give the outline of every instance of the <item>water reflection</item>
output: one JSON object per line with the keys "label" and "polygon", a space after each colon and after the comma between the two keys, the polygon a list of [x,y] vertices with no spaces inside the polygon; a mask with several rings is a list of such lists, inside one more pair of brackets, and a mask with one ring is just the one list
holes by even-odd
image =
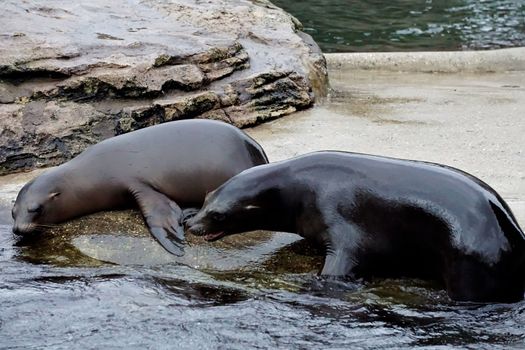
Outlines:
{"label": "water reflection", "polygon": [[67,239],[54,237],[28,239],[17,245],[9,226],[0,226],[0,339],[2,346],[25,348],[68,348],[74,343],[86,348],[99,348],[109,344],[116,347],[135,348],[224,348],[235,349],[258,348],[392,348],[422,346],[445,346],[500,349],[521,349],[525,343],[525,303],[490,305],[453,303],[439,286],[421,280],[376,280],[352,289],[324,290],[310,288],[316,270],[322,263],[321,253],[303,241],[297,241],[276,250],[266,262],[229,270],[197,269],[174,262],[152,265],[122,265],[99,262],[94,265],[91,259],[73,251],[67,252]]}
{"label": "water reflection", "polygon": [[192,283],[188,284],[187,281],[176,279],[170,279],[158,277],[151,277],[151,283],[157,287],[159,294],[163,294],[168,293],[180,296],[184,296],[192,306],[197,306],[201,307],[208,306],[227,305],[232,304],[249,299],[249,294],[245,291],[241,289],[218,285],[212,285],[201,283]]}
{"label": "water reflection", "polygon": [[485,49],[521,46],[525,45],[525,2],[521,0],[394,0],[358,0],[354,1],[340,0],[315,0],[297,1],[273,0],[271,1],[294,15],[303,23],[305,31],[313,36],[324,52],[441,50]]}

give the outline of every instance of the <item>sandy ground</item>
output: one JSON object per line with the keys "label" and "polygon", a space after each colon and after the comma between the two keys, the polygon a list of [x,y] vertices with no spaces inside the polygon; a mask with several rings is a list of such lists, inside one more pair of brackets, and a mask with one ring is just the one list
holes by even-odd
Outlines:
{"label": "sandy ground", "polygon": [[329,99],[313,109],[294,114],[248,130],[251,135],[264,147],[271,161],[280,160],[311,151],[332,149],[359,152],[442,163],[462,169],[484,180],[499,192],[512,208],[522,226],[525,226],[525,141],[522,136],[525,131],[525,72],[470,74],[448,74],[342,70],[330,71],[330,80],[333,91]]}

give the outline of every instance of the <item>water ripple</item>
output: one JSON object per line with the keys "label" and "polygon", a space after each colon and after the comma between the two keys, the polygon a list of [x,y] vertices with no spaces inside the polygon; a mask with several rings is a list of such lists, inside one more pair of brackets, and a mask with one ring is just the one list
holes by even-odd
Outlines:
{"label": "water ripple", "polygon": [[451,50],[484,49],[525,46],[525,2],[520,0],[418,0],[358,0],[354,1],[336,0],[327,1],[321,0],[292,1],[274,0],[273,2],[294,15],[303,23],[305,31],[313,36],[324,52],[382,51]]}
{"label": "water ripple", "polygon": [[201,271],[175,263],[151,266],[85,265],[60,266],[24,258],[23,248],[14,247],[12,235],[6,227],[0,227],[0,250],[5,253],[0,260],[0,346],[12,349],[70,349],[72,344],[79,348],[95,348],[110,347],[132,349],[154,348],[159,349],[226,349],[354,348],[359,349],[422,347],[488,348],[495,349],[523,349],[525,342],[525,303],[486,305],[455,303],[449,300],[443,290],[429,283],[415,280],[379,280],[354,288],[330,290],[311,289],[313,273],[294,274],[286,271],[278,272],[269,263],[267,271],[244,269],[240,271]]}

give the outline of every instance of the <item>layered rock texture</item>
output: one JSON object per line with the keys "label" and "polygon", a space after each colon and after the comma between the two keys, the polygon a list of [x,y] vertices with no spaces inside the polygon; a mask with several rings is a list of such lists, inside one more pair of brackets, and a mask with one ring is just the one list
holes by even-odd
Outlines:
{"label": "layered rock texture", "polygon": [[157,0],[23,1],[7,0],[2,5],[0,35],[0,174],[61,163],[71,158],[90,145],[112,136],[166,121],[191,118],[209,118],[223,120],[240,127],[249,126],[311,106],[315,96],[324,95],[327,81],[325,61],[316,44],[300,30],[300,22],[267,1],[227,0]]}

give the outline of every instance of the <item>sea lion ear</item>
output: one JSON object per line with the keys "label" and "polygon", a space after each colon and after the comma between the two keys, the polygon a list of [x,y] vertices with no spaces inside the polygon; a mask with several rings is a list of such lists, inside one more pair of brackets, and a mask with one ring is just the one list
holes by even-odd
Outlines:
{"label": "sea lion ear", "polygon": [[49,199],[53,199],[59,196],[60,194],[60,192],[54,192],[49,194]]}
{"label": "sea lion ear", "polygon": [[261,207],[259,206],[253,205],[249,205],[244,208],[247,210],[259,209]]}

